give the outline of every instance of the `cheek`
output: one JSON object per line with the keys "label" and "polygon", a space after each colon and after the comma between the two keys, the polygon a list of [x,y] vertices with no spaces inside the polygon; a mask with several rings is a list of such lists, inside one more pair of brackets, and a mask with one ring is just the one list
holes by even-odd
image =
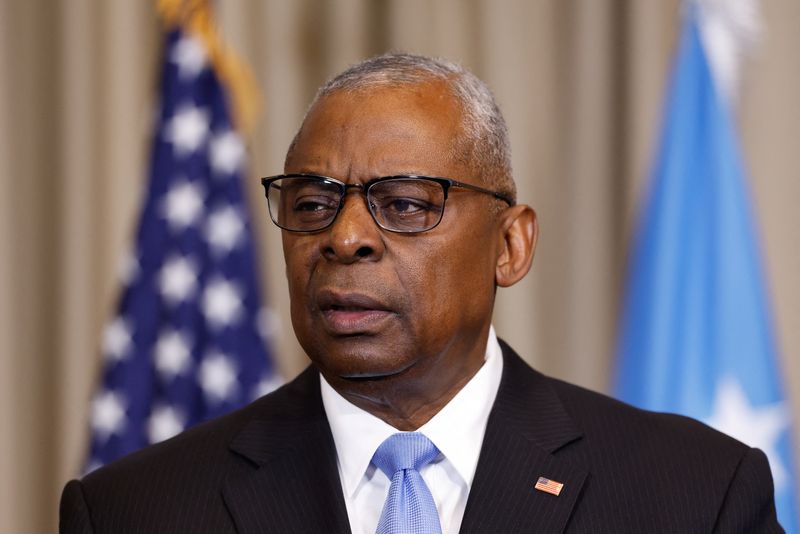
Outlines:
{"label": "cheek", "polygon": [[312,276],[317,257],[316,252],[318,248],[309,241],[294,237],[290,238],[284,238],[283,247],[286,269],[286,275],[292,308],[294,312],[295,305],[304,303],[308,294],[308,285]]}
{"label": "cheek", "polygon": [[447,327],[483,321],[490,314],[494,296],[494,263],[491,259],[493,251],[482,237],[469,234],[458,240],[451,239],[428,241],[422,247],[397,252],[397,273],[415,308],[414,318],[419,327],[429,328],[438,324],[444,331]]}

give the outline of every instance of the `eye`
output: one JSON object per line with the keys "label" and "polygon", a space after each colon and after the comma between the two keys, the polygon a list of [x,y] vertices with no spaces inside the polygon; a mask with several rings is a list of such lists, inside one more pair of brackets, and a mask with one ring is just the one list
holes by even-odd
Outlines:
{"label": "eye", "polygon": [[395,198],[384,198],[380,209],[393,212],[397,214],[406,214],[408,215],[415,214],[421,211],[429,211],[432,207],[426,202],[418,199],[407,197],[399,197]]}
{"label": "eye", "polygon": [[322,195],[311,196],[310,194],[305,196],[300,196],[295,199],[293,207],[294,211],[303,212],[312,212],[325,210],[336,209],[338,203],[335,198]]}

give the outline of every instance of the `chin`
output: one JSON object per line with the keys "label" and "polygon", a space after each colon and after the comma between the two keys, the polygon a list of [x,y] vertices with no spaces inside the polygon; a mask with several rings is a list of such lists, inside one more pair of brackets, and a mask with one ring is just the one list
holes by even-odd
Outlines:
{"label": "chin", "polygon": [[351,370],[338,375],[343,380],[350,382],[382,381],[387,380],[403,375],[408,369],[408,367],[399,367],[401,368],[381,369],[363,369]]}
{"label": "chin", "polygon": [[335,379],[358,382],[388,379],[403,374],[414,365],[414,361],[393,354],[385,349],[374,347],[346,347],[329,347],[309,354],[311,359],[328,379]]}

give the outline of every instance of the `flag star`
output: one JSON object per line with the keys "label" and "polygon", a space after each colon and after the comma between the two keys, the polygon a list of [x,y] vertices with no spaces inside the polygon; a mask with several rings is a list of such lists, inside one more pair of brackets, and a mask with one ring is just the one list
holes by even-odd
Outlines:
{"label": "flag star", "polygon": [[240,136],[232,130],[227,130],[212,137],[210,144],[210,163],[213,173],[217,175],[230,175],[240,169],[245,157],[245,146]]}
{"label": "flag star", "polygon": [[262,379],[255,385],[252,399],[254,400],[273,391],[282,385],[283,381],[278,377],[276,373],[272,372],[262,377]]}
{"label": "flag star", "polygon": [[113,391],[107,390],[99,393],[94,399],[92,403],[92,412],[91,423],[93,431],[101,441],[105,441],[109,436],[119,433],[125,425],[126,416],[125,401],[122,395]]}
{"label": "flag star", "polygon": [[188,36],[183,36],[174,46],[170,55],[170,60],[177,65],[179,72],[179,77],[183,79],[196,77],[202,71],[206,64],[207,58],[205,50],[202,44],[195,38]]}
{"label": "flag star", "polygon": [[231,359],[224,355],[218,352],[211,352],[206,356],[201,364],[199,372],[199,381],[206,397],[211,402],[218,403],[229,399],[235,393],[237,385],[237,371]]}
{"label": "flag star", "polygon": [[211,246],[215,253],[226,253],[231,251],[237,244],[244,230],[244,222],[237,209],[229,206],[216,209],[207,219],[206,236]]}
{"label": "flag star", "polygon": [[278,332],[280,328],[280,318],[276,312],[270,308],[263,307],[258,311],[257,322],[258,331],[263,340],[268,340]]}
{"label": "flag star", "polygon": [[156,343],[155,352],[155,362],[156,368],[160,375],[166,380],[171,379],[185,372],[189,365],[190,361],[190,344],[187,336],[180,332],[175,330],[167,330],[162,332]]}
{"label": "flag star", "polygon": [[180,231],[195,223],[201,214],[204,206],[203,191],[199,185],[188,181],[183,181],[173,185],[165,196],[162,206],[162,211],[170,226],[173,230]]}
{"label": "flag star", "polygon": [[126,358],[130,349],[132,342],[132,336],[131,327],[128,321],[122,317],[117,317],[106,327],[103,336],[103,352],[106,357],[113,361],[120,361]]}
{"label": "flag star", "polygon": [[184,156],[197,150],[203,143],[208,135],[210,119],[208,111],[191,105],[184,105],[178,109],[173,117],[169,120],[164,129],[165,139],[173,144],[173,148],[178,156]]}
{"label": "flag star", "polygon": [[104,465],[101,461],[95,458],[91,459],[88,465],[82,475],[85,476],[94,471],[98,469]]}
{"label": "flag star", "polygon": [[172,437],[183,431],[185,427],[185,420],[181,413],[173,407],[165,405],[155,407],[148,420],[147,425],[148,437],[151,444],[157,443],[163,441]]}
{"label": "flag star", "polygon": [[202,305],[204,314],[208,322],[213,327],[222,328],[231,324],[238,320],[242,310],[242,297],[238,288],[234,283],[221,278],[218,278],[211,281],[206,287],[204,292]]}
{"label": "flag star", "polygon": [[136,254],[129,251],[122,258],[118,267],[119,276],[123,285],[127,285],[134,281],[140,271],[139,261]]}
{"label": "flag star", "polygon": [[751,446],[761,449],[768,457],[777,492],[787,484],[789,475],[778,452],[777,442],[780,437],[789,427],[789,413],[784,403],[780,402],[773,404],[756,407],[751,404],[741,386],[735,379],[725,378],[719,383],[715,397],[712,415],[706,422],[711,426]]}
{"label": "flag star", "polygon": [[168,259],[162,267],[159,274],[159,285],[160,291],[165,300],[171,304],[175,305],[186,300],[191,296],[195,289],[197,284],[197,275],[196,268],[193,261],[188,258],[179,256]]}

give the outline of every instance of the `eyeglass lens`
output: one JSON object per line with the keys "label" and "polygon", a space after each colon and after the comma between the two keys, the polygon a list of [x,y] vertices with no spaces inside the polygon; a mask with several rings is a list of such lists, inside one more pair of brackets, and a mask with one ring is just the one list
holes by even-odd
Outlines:
{"label": "eyeglass lens", "polygon": [[[398,178],[375,182],[367,190],[367,200],[370,211],[378,224],[388,230],[400,232],[421,232],[435,227],[441,219],[444,207],[445,197],[443,186],[435,181],[416,178]],[[330,225],[337,214],[344,190],[341,184],[323,178],[287,177],[271,182],[268,195],[270,212],[274,221],[282,228],[297,231],[315,231]]]}

